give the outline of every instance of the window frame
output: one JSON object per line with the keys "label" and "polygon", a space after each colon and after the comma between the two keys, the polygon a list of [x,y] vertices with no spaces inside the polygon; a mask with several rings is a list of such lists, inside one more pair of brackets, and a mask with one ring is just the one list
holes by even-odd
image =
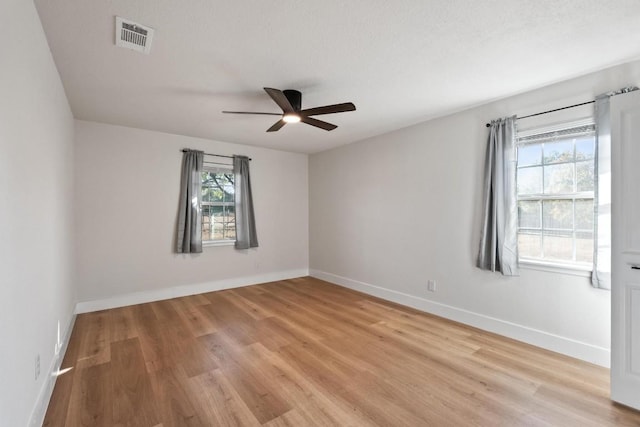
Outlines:
{"label": "window frame", "polygon": [[[204,165],[201,172],[216,173],[228,173],[232,175],[234,174],[233,165],[223,165],[222,164],[215,166],[210,166]],[[202,239],[202,243],[203,247],[222,246],[226,246],[235,245],[236,239],[218,239],[206,240]],[[201,220],[204,227],[204,206],[234,206],[234,223],[235,221],[235,192],[234,194],[234,200],[230,202],[206,202],[201,199]]]}
{"label": "window frame", "polygon": [[[520,166],[516,155],[516,176],[519,169],[542,167],[541,193],[527,193],[520,195],[518,192],[516,179],[516,202],[519,208],[520,201],[539,201],[539,227],[520,227],[520,212],[518,212],[517,223],[517,235],[520,235],[521,230],[539,233],[541,255],[544,256],[544,244],[545,230],[571,233],[572,247],[572,260],[565,260],[524,257],[518,251],[518,262],[524,268],[589,277],[592,269],[592,263],[575,261],[577,248],[576,235],[581,232],[591,232],[592,238],[595,245],[595,226],[590,230],[578,229],[576,222],[576,201],[585,200],[591,200],[595,203],[596,190],[598,181],[597,170],[597,144],[595,132],[595,122],[593,116],[582,120],[566,122],[551,126],[533,128],[523,131],[516,131],[516,148],[536,144],[544,144],[544,139],[540,136],[547,134],[585,127],[593,127],[587,134],[593,135],[594,143],[594,155],[589,159],[576,159],[576,143],[573,144],[573,156],[571,161],[561,161],[545,164],[544,157],[544,145],[542,149],[540,163]],[[573,163],[573,191],[553,194],[545,194],[545,181],[544,166],[552,166]],[[561,228],[556,229],[544,226],[544,202],[554,200],[572,200],[572,230]],[[578,191],[577,172],[577,165],[582,162],[593,162],[593,191]],[[566,135],[571,138],[579,137],[579,132]],[[556,139],[561,141],[562,135]]]}

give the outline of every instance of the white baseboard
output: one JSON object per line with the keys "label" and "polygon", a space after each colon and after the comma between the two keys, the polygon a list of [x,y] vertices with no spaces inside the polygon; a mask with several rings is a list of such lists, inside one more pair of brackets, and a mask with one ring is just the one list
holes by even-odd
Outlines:
{"label": "white baseboard", "polygon": [[317,278],[351,289],[358,291],[455,321],[508,337],[549,350],[605,367],[610,367],[610,350],[575,340],[481,314],[389,289],[380,287],[322,271],[310,269],[310,275]]}
{"label": "white baseboard", "polygon": [[208,282],[147,291],[137,292],[119,295],[103,299],[80,302],[76,305],[75,312],[79,314],[89,312],[144,303],[192,295],[203,293],[252,285],[307,276],[310,272],[306,269],[300,269],[269,273],[259,275],[234,278]]}
{"label": "white baseboard", "polygon": [[75,321],[76,315],[72,314],[70,321],[66,328],[62,337],[62,341],[58,353],[54,356],[47,372],[40,391],[30,418],[29,427],[38,427],[42,426],[57,378],[59,371],[65,355],[69,342]]}

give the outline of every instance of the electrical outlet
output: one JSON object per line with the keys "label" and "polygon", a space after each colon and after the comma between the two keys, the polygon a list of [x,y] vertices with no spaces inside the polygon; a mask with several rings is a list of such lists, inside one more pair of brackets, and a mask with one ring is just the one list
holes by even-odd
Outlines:
{"label": "electrical outlet", "polygon": [[37,354],[35,360],[35,380],[38,380],[40,373],[40,356],[41,355]]}
{"label": "electrical outlet", "polygon": [[430,292],[435,292],[436,290],[436,281],[434,280],[428,280],[427,286],[427,290]]}

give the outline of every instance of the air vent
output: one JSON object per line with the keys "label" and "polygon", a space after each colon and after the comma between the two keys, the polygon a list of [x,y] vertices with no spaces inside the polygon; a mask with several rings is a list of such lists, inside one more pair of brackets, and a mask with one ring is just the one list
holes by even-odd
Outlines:
{"label": "air vent", "polygon": [[150,52],[151,44],[154,32],[155,31],[151,28],[116,16],[116,38],[115,42],[117,46],[141,52],[147,54]]}

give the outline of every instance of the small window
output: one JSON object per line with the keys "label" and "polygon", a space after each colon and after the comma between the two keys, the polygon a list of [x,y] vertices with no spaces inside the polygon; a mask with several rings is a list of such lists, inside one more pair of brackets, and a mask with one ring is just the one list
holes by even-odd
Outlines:
{"label": "small window", "polygon": [[590,266],[593,259],[594,231],[594,190],[596,182],[595,167],[595,131],[593,123],[551,132],[529,132],[525,135],[518,134],[517,163],[518,228],[518,248],[521,261],[532,261],[579,266]]}
{"label": "small window", "polygon": [[235,222],[234,187],[234,177],[233,170],[224,168],[215,168],[205,167],[202,173],[202,204],[201,208],[202,216],[202,239],[203,243],[208,243],[231,242],[235,241]]}

